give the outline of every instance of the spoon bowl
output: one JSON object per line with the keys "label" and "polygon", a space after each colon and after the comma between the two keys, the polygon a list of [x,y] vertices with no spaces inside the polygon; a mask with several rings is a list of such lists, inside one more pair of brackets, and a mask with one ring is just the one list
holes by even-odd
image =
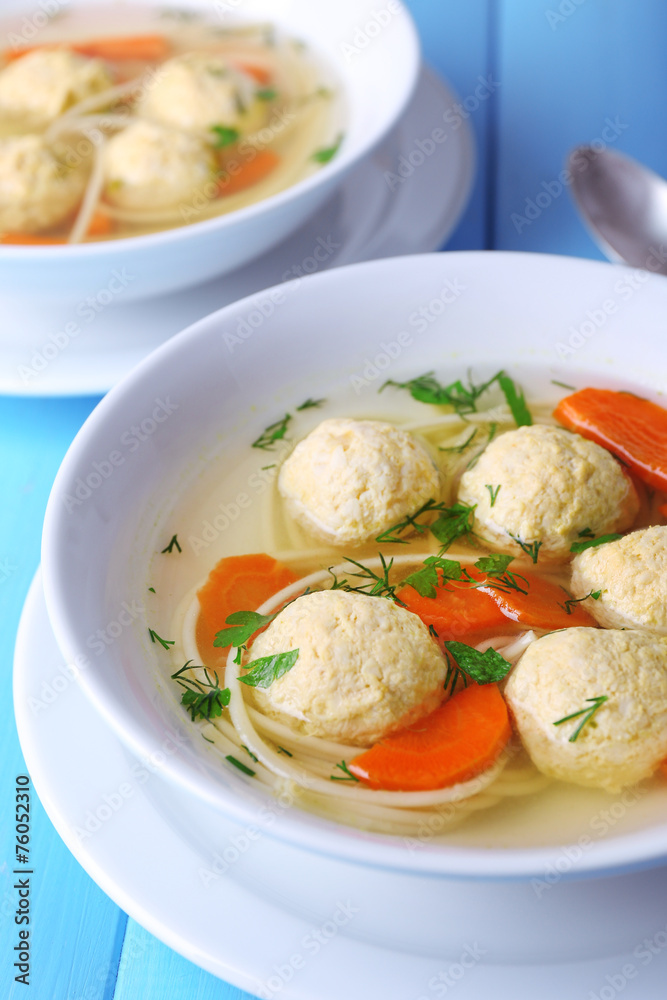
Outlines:
{"label": "spoon bowl", "polygon": [[572,177],[572,191],[575,202],[593,238],[609,259],[667,275],[667,181],[632,158],[608,149],[598,150],[590,146],[578,146],[569,154],[567,165]]}

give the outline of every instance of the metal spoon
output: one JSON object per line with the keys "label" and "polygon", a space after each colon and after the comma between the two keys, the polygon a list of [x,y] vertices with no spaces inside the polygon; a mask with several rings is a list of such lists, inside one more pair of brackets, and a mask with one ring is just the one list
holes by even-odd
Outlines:
{"label": "metal spoon", "polygon": [[667,181],[630,157],[606,149],[598,150],[590,146],[578,146],[569,154],[567,166],[571,173],[573,197],[593,237],[604,253],[612,260],[626,263],[658,273],[667,274]]}

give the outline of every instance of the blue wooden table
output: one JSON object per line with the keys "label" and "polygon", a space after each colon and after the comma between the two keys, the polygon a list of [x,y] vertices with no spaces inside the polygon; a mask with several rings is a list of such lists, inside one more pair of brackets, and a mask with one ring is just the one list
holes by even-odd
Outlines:
{"label": "blue wooden table", "polygon": [[[636,156],[667,176],[667,60],[663,54],[667,28],[667,4],[660,0],[414,0],[409,4],[422,35],[426,59],[455,86],[475,133],[478,147],[478,173],[470,206],[447,248],[454,249],[506,249],[601,257],[577,218],[561,173],[566,152],[575,144],[599,141]],[[11,714],[11,670],[13,643],[22,604],[39,560],[41,522],[51,483],[71,439],[97,402],[95,398],[40,399],[0,398],[0,607],[2,611],[0,681],[6,720],[0,735],[0,998],[32,997],[38,1000],[228,1000],[245,996],[176,955],[127,918],[92,882],[62,844],[38,803],[32,821],[32,853],[39,870],[32,899],[35,949],[30,988],[14,982],[13,958],[15,893],[11,871],[14,776],[25,770]],[[484,80],[492,94],[480,102],[474,94]]]}

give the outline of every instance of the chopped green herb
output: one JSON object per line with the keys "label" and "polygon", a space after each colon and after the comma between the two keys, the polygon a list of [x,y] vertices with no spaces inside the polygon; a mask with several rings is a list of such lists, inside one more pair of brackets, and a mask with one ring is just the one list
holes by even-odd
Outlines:
{"label": "chopped green herb", "polygon": [[574,713],[568,715],[552,723],[556,726],[560,725],[566,722],[584,716],[581,722],[569,738],[569,742],[575,742],[583,729],[593,718],[595,714],[608,699],[608,696],[597,696],[599,697],[585,699],[587,702],[592,704],[590,708],[584,708]]}
{"label": "chopped green herb", "polygon": [[165,640],[158,635],[155,631],[150,628],[148,628],[149,635],[152,642],[162,644],[163,648],[167,649],[175,644],[175,640]]}
{"label": "chopped green herb", "polygon": [[450,405],[460,416],[477,411],[477,399],[503,374],[499,372],[486,382],[475,386],[469,375],[467,387],[461,380],[457,380],[444,387],[434,376],[434,372],[428,372],[422,375],[402,383],[389,380],[380,387],[380,391],[389,386],[408,390],[415,400],[434,405]]}
{"label": "chopped green herb", "polygon": [[585,528],[578,532],[578,538],[595,538],[594,533],[589,527],[585,527]]}
{"label": "chopped green herb", "polygon": [[436,521],[430,525],[430,530],[441,546],[440,555],[447,550],[456,539],[472,533],[474,526],[474,512],[477,505],[469,505],[462,502],[458,502],[450,507],[444,509]]}
{"label": "chopped green herb", "polygon": [[215,745],[214,744],[214,740],[210,739],[207,737],[202,733],[202,738],[211,744]]}
{"label": "chopped green herb", "polygon": [[596,600],[600,599],[602,591],[598,590],[599,591],[591,591],[583,597],[578,599],[571,598],[567,599],[562,606],[568,615],[572,614],[575,605],[584,601],[589,598]]}
{"label": "chopped green herb", "polygon": [[276,463],[274,463],[261,467],[261,471],[265,471],[276,467]]}
{"label": "chopped green herb", "polygon": [[477,434],[478,429],[474,429],[466,440],[461,445],[449,447],[439,447],[438,450],[442,452],[449,452],[458,454],[462,454],[471,444]]}
{"label": "chopped green herb", "polygon": [[153,587],[149,587],[148,590],[154,594],[156,593],[155,589]]}
{"label": "chopped green herb", "polygon": [[575,542],[571,545],[570,550],[573,553],[578,553],[590,548],[599,546],[606,543],[615,541],[623,537],[621,534],[611,533],[593,538],[580,542]]}
{"label": "chopped green herb", "polygon": [[536,564],[538,560],[539,549],[540,549],[543,543],[541,541],[525,542],[518,537],[508,532],[510,536],[531,559],[534,564]]}
{"label": "chopped green herb", "polygon": [[439,637],[439,635],[433,624],[429,624],[428,628],[431,635],[431,636],[437,640]]}
{"label": "chopped green herb", "polygon": [[[238,141],[240,137],[240,133],[238,129],[220,125],[215,125],[209,130],[215,134],[214,148],[220,149],[227,147]],[[243,107],[241,114],[245,109]]]}
{"label": "chopped green herb", "polygon": [[501,485],[495,486],[495,487],[486,483],[485,487],[488,491],[490,496],[490,507],[494,507]]}
{"label": "chopped green herb", "polygon": [[558,380],[552,379],[550,383],[574,392],[577,392],[576,387],[565,383]]}
{"label": "chopped green herb", "polygon": [[315,400],[311,398],[309,398],[295,409],[299,412],[312,408],[318,408],[323,405],[326,401],[326,399],[319,399]]}
{"label": "chopped green herb", "polygon": [[293,754],[289,751],[281,746],[277,746],[277,752],[282,753],[288,756],[289,757],[293,757]]}
{"label": "chopped green herb", "polygon": [[336,768],[342,771],[344,776],[331,775],[330,780],[335,781],[346,781],[359,782],[359,778],[349,771],[348,767],[345,761],[341,761],[340,763],[335,765]]}
{"label": "chopped green herb", "polygon": [[174,546],[180,554],[182,551],[181,547],[177,539],[176,533],[172,538],[170,542],[165,548],[166,549],[161,550],[161,554],[169,553],[170,554],[172,553]]}
{"label": "chopped green herb", "polygon": [[526,404],[523,392],[516,386],[512,379],[503,372],[498,375],[498,382],[512,413],[514,419],[517,426],[527,426],[532,425],[533,421],[532,416]]}
{"label": "chopped green herb", "polygon": [[487,580],[480,583],[476,581],[467,573],[476,588],[486,587],[506,593],[514,590],[524,594],[528,593],[529,582],[524,576],[507,571],[509,564],[514,561],[512,556],[501,554],[495,554],[478,558],[474,565],[481,572],[492,578],[495,582]]}
{"label": "chopped green herb", "polygon": [[410,585],[422,596],[432,598],[436,596],[436,589],[439,585],[438,570],[440,571],[442,582],[446,579],[460,579],[462,575],[462,568],[460,562],[435,556],[425,558],[422,568],[409,576],[403,581],[403,586]]}
{"label": "chopped green herb", "polygon": [[272,446],[278,441],[284,438],[290,421],[292,420],[291,416],[288,412],[282,419],[268,426],[256,440],[252,443],[252,447],[259,448],[265,450],[273,450]]}
{"label": "chopped green herb", "polygon": [[241,745],[242,747],[254,762],[258,762],[258,757],[252,753],[246,745],[242,744]]}
{"label": "chopped green herb", "polygon": [[258,630],[271,622],[277,616],[278,612],[270,615],[262,615],[252,611],[237,611],[226,617],[225,624],[232,627],[223,629],[216,633],[213,644],[215,647],[241,646],[247,643]]}
{"label": "chopped green herb", "polygon": [[233,661],[236,665],[241,666],[242,662],[243,651],[247,649],[246,645],[242,645],[237,648],[236,653],[233,659]]}
{"label": "chopped green herb", "polygon": [[336,156],[342,144],[345,135],[341,133],[336,141],[332,146],[316,151],[311,157],[313,161],[322,164],[327,164]]}
{"label": "chopped green herb", "polygon": [[428,525],[419,523],[417,519],[423,515],[432,512],[445,512],[449,510],[446,504],[440,503],[433,499],[429,499],[413,515],[407,515],[404,519],[387,529],[376,537],[375,541],[379,543],[384,543],[407,544],[407,540],[400,537],[402,533],[410,528],[420,534],[424,533]]}
{"label": "chopped green herb", "polygon": [[460,670],[477,683],[483,685],[500,681],[505,678],[511,669],[511,664],[491,647],[483,653],[464,643],[453,641],[448,641],[443,644],[448,652],[452,654]]}
{"label": "chopped green herb", "polygon": [[191,666],[193,661],[189,660],[177,671],[170,676],[184,689],[180,702],[189,710],[193,722],[198,717],[208,720],[221,716],[224,708],[229,704],[231,695],[228,688],[220,689],[219,684],[219,679],[216,672],[209,673],[208,668],[202,667],[196,668],[203,670],[205,679],[201,680],[185,675],[195,668]]}
{"label": "chopped green herb", "polygon": [[345,557],[345,561],[357,567],[361,571],[350,575],[368,581],[358,586],[352,586],[347,579],[339,580],[330,566],[328,569],[329,574],[333,577],[332,590],[344,590],[348,592],[357,592],[393,600],[402,605],[396,595],[396,585],[390,584],[389,575],[393,565],[393,558],[387,563],[384,557],[381,553],[380,558],[382,569],[382,576],[377,575],[369,568],[349,557]]}
{"label": "chopped green herb", "polygon": [[273,88],[268,87],[260,89],[255,92],[255,97],[260,100],[270,102],[268,101],[273,101],[278,97],[277,91]]}
{"label": "chopped green herb", "polygon": [[225,759],[232,764],[238,769],[245,774],[252,777],[256,775],[256,772],[241,762],[231,755],[227,755]]}
{"label": "chopped green herb", "polygon": [[488,575],[497,576],[502,575],[507,569],[510,563],[514,561],[514,557],[508,555],[497,553],[480,557],[474,564],[479,571]]}
{"label": "chopped green herb", "polygon": [[237,679],[250,687],[258,687],[264,689],[269,687],[292,668],[298,659],[299,649],[295,649],[287,652],[265,656],[250,662],[247,666],[248,672]]}

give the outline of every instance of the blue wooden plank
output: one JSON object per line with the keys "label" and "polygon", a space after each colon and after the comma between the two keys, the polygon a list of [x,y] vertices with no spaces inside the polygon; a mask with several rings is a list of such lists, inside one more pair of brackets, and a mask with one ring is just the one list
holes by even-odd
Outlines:
{"label": "blue wooden plank", "polygon": [[444,2],[440,0],[413,0],[409,7],[419,29],[425,60],[453,85],[461,100],[461,114],[465,115],[474,132],[477,149],[477,174],[469,205],[447,246],[449,250],[478,249],[488,245],[489,216],[492,206],[488,198],[489,178],[490,139],[493,135],[493,118],[499,97],[498,88],[494,87],[488,97],[479,98],[476,94],[483,94],[482,84],[493,71],[494,0],[468,0],[464,3]]}
{"label": "blue wooden plank", "polygon": [[114,1000],[136,1000],[137,996],[144,1000],[175,1000],[252,1000],[250,995],[203,971],[165,946],[131,919],[128,924],[118,976]]}
{"label": "blue wooden plank", "polygon": [[507,249],[554,252],[598,258],[602,256],[580,222],[561,174],[567,152],[577,144],[599,141],[639,158],[667,175],[667,61],[664,55],[664,41],[667,36],[667,7],[662,0],[644,0],[638,5],[619,0],[500,0],[497,68],[501,82],[497,184],[496,247]]}
{"label": "blue wooden plank", "polygon": [[[26,772],[13,721],[8,720],[0,729],[0,803],[3,820],[0,826],[0,995],[4,998],[33,997],[57,1000],[108,1000],[109,984],[113,985],[126,917],[86,875],[58,837],[33,792],[30,855],[35,864],[32,879],[31,994],[15,978],[13,947],[18,941],[15,915],[17,900],[12,860],[16,854],[12,819],[15,776]],[[0,466],[3,475],[0,496],[0,600],[2,608],[2,627],[0,631],[0,700],[10,714],[12,646],[22,604],[39,559],[42,518],[51,483],[66,449],[95,400],[55,401],[0,399]]]}

